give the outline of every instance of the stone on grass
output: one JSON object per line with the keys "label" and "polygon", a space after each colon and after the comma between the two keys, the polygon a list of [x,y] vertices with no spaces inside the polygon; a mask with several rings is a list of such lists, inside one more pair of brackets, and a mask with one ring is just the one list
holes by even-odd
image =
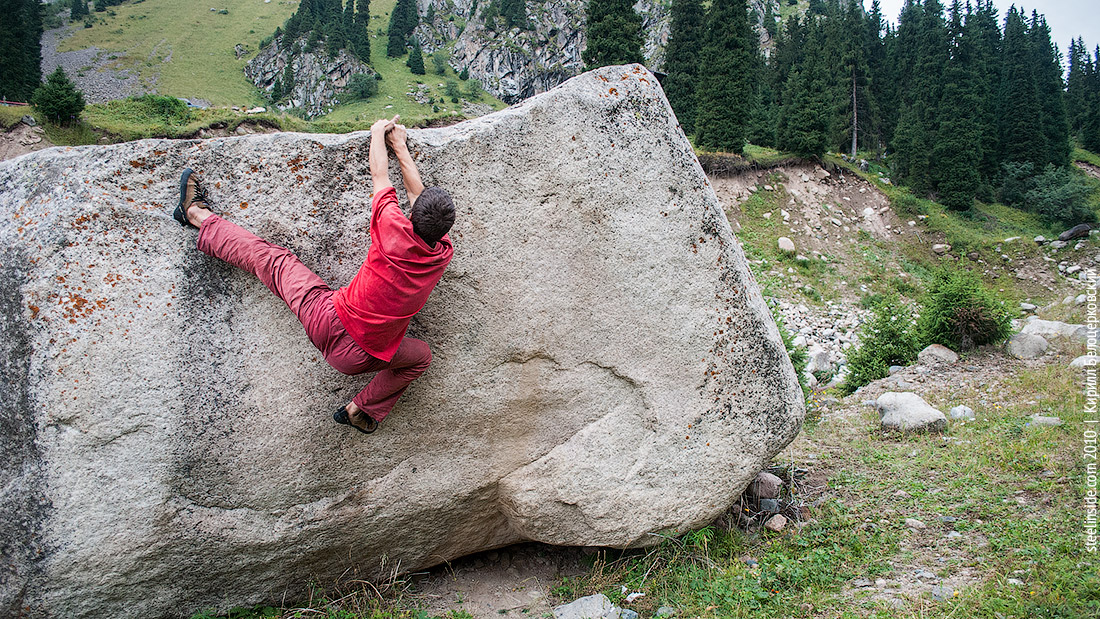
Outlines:
{"label": "stone on grass", "polygon": [[1046,351],[1049,345],[1046,339],[1040,336],[1026,333],[1016,333],[1009,340],[1006,345],[1007,352],[1012,356],[1019,359],[1034,359],[1043,355]]}
{"label": "stone on grass", "polygon": [[776,532],[782,531],[788,523],[787,518],[780,514],[775,514],[767,520],[764,526],[769,530]]}
{"label": "stone on grass", "polygon": [[[369,248],[370,190],[367,131],[339,135],[279,133],[204,140],[146,140],[101,147],[52,148],[0,163],[0,428],[0,537],[4,565],[0,612],[24,608],[51,617],[162,617],[299,599],[312,581],[331,583],[352,569],[363,580],[419,569],[475,552],[528,540],[560,545],[639,547],[714,522],[797,433],[804,413],[803,396],[774,322],[719,202],[653,75],[639,65],[600,68],[500,112],[444,128],[408,131],[423,179],[450,190],[458,211],[454,260],[408,333],[431,344],[435,361],[371,437],[333,423],[327,411],[350,400],[371,376],[343,376],[325,364],[290,311],[255,277],[195,250],[196,232],[171,220],[183,167],[199,170],[222,216],[292,250],[327,283],[342,287],[357,272]],[[395,160],[389,178],[401,185]]]}
{"label": "stone on grass", "polygon": [[1086,223],[1077,225],[1061,233],[1058,238],[1059,241],[1065,242],[1076,239],[1088,237],[1092,228],[1092,225]]}
{"label": "stone on grass", "polygon": [[905,525],[911,528],[916,529],[925,529],[927,525],[922,521],[918,519],[912,518],[905,518]]}
{"label": "stone on grass", "polygon": [[1044,320],[1033,317],[1030,317],[1020,332],[1026,334],[1040,336],[1047,339],[1062,338],[1083,343],[1087,343],[1088,333],[1088,327],[1083,324],[1075,324],[1058,321]]}
{"label": "stone on grass", "polygon": [[793,242],[790,238],[786,237],[779,237],[777,241],[778,250],[789,253],[794,253],[796,250],[795,246]]}
{"label": "stone on grass", "polygon": [[622,609],[616,606],[603,594],[596,594],[580,598],[570,603],[554,607],[553,612],[554,619],[622,619]]}
{"label": "stone on grass", "polygon": [[950,419],[969,420],[975,419],[975,413],[973,409],[965,405],[959,405],[952,408],[949,412]]}
{"label": "stone on grass", "polygon": [[757,474],[755,478],[748,487],[747,492],[750,496],[754,496],[760,498],[774,499],[778,497],[782,486],[784,482],[777,476],[766,471],[762,471]]}
{"label": "stone on grass", "polygon": [[924,365],[933,365],[937,363],[956,363],[959,358],[958,354],[946,347],[939,344],[931,344],[918,353],[918,362]]}
{"label": "stone on grass", "polygon": [[1090,354],[1086,354],[1077,357],[1070,363],[1070,367],[1075,368],[1083,368],[1095,366],[1100,362],[1100,357]]}
{"label": "stone on grass", "polygon": [[944,432],[947,428],[947,420],[943,412],[933,407],[915,393],[907,392],[886,392],[879,396],[874,405],[881,415],[881,429],[889,431],[914,432]]}
{"label": "stone on grass", "polygon": [[1031,425],[1042,426],[1058,426],[1062,425],[1062,421],[1059,417],[1053,416],[1044,416],[1036,413],[1029,417]]}
{"label": "stone on grass", "polygon": [[937,254],[943,254],[951,250],[951,245],[947,244],[932,244],[932,251]]}

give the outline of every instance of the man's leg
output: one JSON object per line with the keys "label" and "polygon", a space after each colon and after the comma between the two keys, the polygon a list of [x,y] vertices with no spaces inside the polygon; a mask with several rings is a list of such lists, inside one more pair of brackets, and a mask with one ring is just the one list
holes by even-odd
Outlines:
{"label": "man's leg", "polygon": [[[381,421],[387,416],[410,383],[426,371],[432,360],[430,348],[425,342],[405,336],[391,361],[380,371],[366,388],[353,398],[352,405],[376,421]],[[357,414],[357,410],[352,410],[349,405],[349,413]]]}
{"label": "man's leg", "polygon": [[316,302],[330,289],[324,281],[301,262],[293,252],[263,240],[242,228],[215,215],[201,203],[196,203],[187,210],[187,219],[199,228],[198,249],[256,275],[269,290],[285,302],[302,324],[311,342],[320,350],[330,337],[330,321],[325,320],[322,312],[317,311]]}

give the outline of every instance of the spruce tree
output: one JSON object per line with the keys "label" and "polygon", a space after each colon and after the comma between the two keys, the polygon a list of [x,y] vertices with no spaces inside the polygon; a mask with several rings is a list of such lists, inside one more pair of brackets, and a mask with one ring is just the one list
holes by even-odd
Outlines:
{"label": "spruce tree", "polygon": [[419,20],[415,0],[398,0],[391,14],[388,32],[387,56],[392,57],[398,57],[404,55],[407,51],[409,37],[418,25]]}
{"label": "spruce tree", "polygon": [[87,0],[72,0],[70,16],[71,21],[75,21],[85,16],[89,15]]}
{"label": "spruce tree", "polygon": [[642,19],[633,9],[633,3],[628,0],[588,0],[586,8],[586,46],[581,55],[587,70],[610,65],[644,62],[642,51]]}
{"label": "spruce tree", "polygon": [[38,111],[51,120],[58,123],[66,124],[73,119],[77,119],[86,105],[82,94],[60,66],[48,78],[46,82],[37,88],[33,94],[32,101]]}
{"label": "spruce tree", "polygon": [[981,179],[977,165],[980,158],[982,133],[979,124],[978,78],[973,61],[973,44],[962,24],[961,8],[957,0],[952,11],[952,54],[943,73],[944,86],[939,111],[940,123],[933,152],[933,174],[941,203],[953,210],[963,211],[971,209]]}
{"label": "spruce tree", "polygon": [[873,100],[870,85],[872,80],[867,55],[867,36],[864,30],[867,26],[860,6],[855,2],[851,2],[843,16],[842,25],[841,49],[839,66],[844,87],[841,91],[839,102],[839,114],[843,119],[849,144],[837,146],[849,146],[850,157],[855,157],[860,141],[860,127],[873,125],[872,116],[876,107]]}
{"label": "spruce tree", "polygon": [[1049,27],[1043,17],[1033,11],[1029,34],[1031,51],[1033,59],[1038,101],[1042,116],[1042,127],[1046,152],[1043,164],[1052,164],[1057,167],[1063,167],[1069,164],[1070,147],[1068,125],[1064,97],[1064,84],[1062,76],[1062,58],[1059,50],[1051,41]]}
{"label": "spruce tree", "polygon": [[419,44],[414,38],[413,46],[408,58],[407,65],[413,74],[420,75],[425,75],[425,67],[422,52]]}
{"label": "spruce tree", "polygon": [[1003,43],[1001,81],[999,94],[1000,146],[1000,162],[1031,163],[1035,170],[1040,170],[1046,159],[1047,148],[1035,75],[1034,66],[1026,24],[1023,15],[1013,5],[1006,14]]}
{"label": "spruce tree", "polygon": [[1071,40],[1068,52],[1068,69],[1066,93],[1065,97],[1067,116],[1071,131],[1075,135],[1079,135],[1088,111],[1089,94],[1087,88],[1087,76],[1090,57],[1082,39],[1079,37]]}
{"label": "spruce tree", "polygon": [[780,113],[778,136],[778,148],[803,157],[819,157],[825,152],[829,139],[830,121],[833,116],[830,76],[824,51],[823,33],[812,25],[804,46],[805,54],[799,67],[790,73],[783,95],[784,104]]}
{"label": "spruce tree", "polygon": [[753,110],[756,77],[755,72],[758,49],[757,39],[749,24],[745,0],[713,0],[706,18],[706,31],[700,53],[700,76],[697,83],[696,144],[702,147],[736,153],[742,152],[748,131],[748,121]]}
{"label": "spruce tree", "polygon": [[978,167],[983,180],[984,193],[989,194],[989,188],[1000,172],[999,147],[1000,122],[998,116],[999,106],[997,94],[999,90],[1001,47],[1001,33],[996,9],[990,0],[979,0],[966,16],[964,25],[965,35],[970,43],[971,61],[978,81],[975,86],[978,105],[977,121],[981,136],[982,152]]}
{"label": "spruce tree", "polygon": [[698,79],[699,60],[698,55],[704,29],[704,16],[701,0],[673,0],[671,8],[671,20],[669,40],[666,50],[665,67],[666,74],[662,82],[667,97],[685,133],[690,134],[694,131],[695,105],[695,85]]}
{"label": "spruce tree", "polygon": [[[356,11],[351,31],[351,40],[353,53],[362,61],[369,63],[371,50],[370,43],[370,26],[369,28],[370,17],[369,12],[370,8],[370,4],[369,0],[358,0],[356,7]],[[350,5],[352,0],[348,0]]]}
{"label": "spruce tree", "polygon": [[0,97],[22,102],[29,100],[41,81],[41,51],[40,42],[42,31],[41,11],[37,0],[2,0],[0,4]]}

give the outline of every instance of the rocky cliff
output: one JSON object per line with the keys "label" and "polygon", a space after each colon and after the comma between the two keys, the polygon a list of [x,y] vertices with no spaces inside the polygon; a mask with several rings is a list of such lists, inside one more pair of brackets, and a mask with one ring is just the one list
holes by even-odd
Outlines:
{"label": "rocky cliff", "polygon": [[254,277],[195,250],[196,233],[170,219],[182,167],[202,170],[217,209],[228,219],[293,250],[326,281],[341,286],[356,273],[369,245],[369,135],[278,134],[205,140],[149,140],[102,147],[52,148],[0,163],[0,445],[5,457],[0,465],[0,615],[36,617],[157,617],[297,598],[308,583],[354,573],[367,578],[420,568],[466,554],[530,539],[561,545],[642,546],[709,522],[726,510],[756,473],[797,434],[803,415],[802,396],[782,343],[720,205],[652,74],[636,64],[591,72],[510,109],[443,129],[410,131],[410,143],[425,181],[448,188],[458,206],[454,261],[409,331],[432,345],[435,359],[375,435],[367,437],[333,423],[328,411],[360,390],[368,376],[344,377],[324,363],[289,310]]}
{"label": "rocky cliff", "polygon": [[293,87],[283,84],[285,95],[274,105],[280,110],[299,110],[307,119],[330,112],[339,101],[341,95],[352,76],[358,73],[374,75],[374,70],[344,49],[334,57],[328,55],[320,44],[314,51],[308,51],[307,36],[292,40],[280,35],[258,52],[257,56],[245,65],[245,75],[254,85],[270,95],[278,79],[282,83],[288,64],[294,77]]}
{"label": "rocky cliff", "polygon": [[[487,24],[484,18],[486,0],[417,0],[422,22],[415,34],[428,52],[442,48],[450,52],[452,66],[459,70],[467,68],[471,77],[480,81],[484,89],[506,102],[513,103],[549,89],[582,71],[584,67],[581,54],[585,47],[585,7],[588,0],[529,0],[526,5],[531,29],[505,29],[496,22]],[[638,0],[634,8],[642,16],[645,39],[643,51],[648,68],[661,72],[670,29],[670,2],[666,0]],[[763,43],[769,39],[762,27],[765,2],[775,0],[751,0],[749,5]]]}

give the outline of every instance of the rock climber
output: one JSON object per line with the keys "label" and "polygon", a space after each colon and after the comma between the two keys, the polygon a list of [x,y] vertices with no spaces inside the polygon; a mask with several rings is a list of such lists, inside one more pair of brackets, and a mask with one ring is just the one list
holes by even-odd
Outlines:
{"label": "rock climber", "polygon": [[[379,372],[348,404],[339,406],[332,416],[337,423],[349,425],[363,433],[373,433],[411,383],[427,369],[432,359],[429,347],[424,341],[404,336],[411,319],[423,306],[453,256],[453,247],[448,234],[456,215],[451,195],[439,187],[425,188],[406,143],[407,133],[396,117],[379,120],[372,125],[369,158],[373,191],[370,225],[371,242],[363,265],[348,285],[334,291],[287,249],[268,242],[213,213],[208,195],[197,174],[189,168],[181,174],[179,203],[172,215],[181,225],[199,228],[197,249],[255,274],[273,293],[285,302],[304,326],[307,336],[332,367],[345,375]],[[387,144],[398,160],[410,204],[410,217],[405,216],[399,206],[395,190],[389,178]]]}

